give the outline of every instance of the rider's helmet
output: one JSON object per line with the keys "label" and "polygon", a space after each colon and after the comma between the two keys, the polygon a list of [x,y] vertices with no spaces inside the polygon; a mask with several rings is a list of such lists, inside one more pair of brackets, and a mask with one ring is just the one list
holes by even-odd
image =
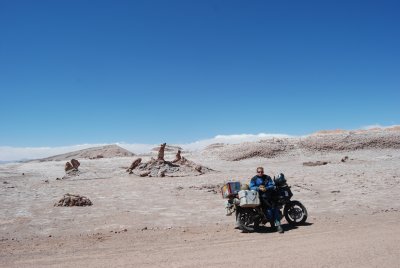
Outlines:
{"label": "rider's helmet", "polygon": [[286,184],[286,180],[284,175],[283,173],[279,173],[278,175],[274,177],[275,184],[278,186],[282,186],[282,185]]}

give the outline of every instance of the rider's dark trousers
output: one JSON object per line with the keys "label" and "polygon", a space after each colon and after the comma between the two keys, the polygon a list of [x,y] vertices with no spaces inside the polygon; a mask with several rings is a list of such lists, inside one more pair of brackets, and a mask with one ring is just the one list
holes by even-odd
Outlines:
{"label": "rider's dark trousers", "polygon": [[267,218],[274,221],[275,225],[280,225],[280,216],[279,209],[270,201],[271,199],[270,193],[261,191],[259,192],[260,196],[260,200],[262,204],[262,208],[263,207]]}

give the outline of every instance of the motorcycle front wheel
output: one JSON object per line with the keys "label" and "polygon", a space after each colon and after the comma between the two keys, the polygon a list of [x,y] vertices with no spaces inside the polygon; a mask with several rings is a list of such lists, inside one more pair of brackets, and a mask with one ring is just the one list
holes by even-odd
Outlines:
{"label": "motorcycle front wheel", "polygon": [[297,225],[304,224],[307,219],[308,215],[308,213],[305,207],[301,202],[297,201],[290,201],[289,203],[285,204],[284,211],[284,216],[288,223],[290,224]]}
{"label": "motorcycle front wheel", "polygon": [[243,231],[244,232],[254,232],[259,226],[259,222],[253,209],[245,208],[239,208],[237,212],[237,218],[239,225],[239,229]]}

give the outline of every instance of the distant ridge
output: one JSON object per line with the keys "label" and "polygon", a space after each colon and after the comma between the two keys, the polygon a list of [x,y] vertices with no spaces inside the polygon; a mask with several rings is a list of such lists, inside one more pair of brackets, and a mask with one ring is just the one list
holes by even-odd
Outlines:
{"label": "distant ridge", "polygon": [[93,159],[104,158],[121,157],[125,157],[134,156],[135,154],[119,146],[115,145],[105,145],[107,146],[102,146],[89,148],[71,152],[63,154],[53,156],[41,159],[38,161],[53,161],[70,160],[73,158],[78,159]]}
{"label": "distant ridge", "polygon": [[348,152],[367,149],[400,149],[400,130],[399,125],[387,128],[378,128],[355,130],[348,131],[344,130],[324,130],[304,137],[282,138],[269,138],[254,142],[245,142],[237,144],[229,144],[222,146],[209,146],[204,149],[203,153],[215,155],[223,160],[234,161],[238,161],[256,157],[273,158],[286,154],[297,155],[303,155],[309,152],[316,152],[320,153],[327,152]]}
{"label": "distant ridge", "polygon": [[6,164],[16,162],[18,161],[4,161],[0,160],[0,164]]}
{"label": "distant ridge", "polygon": [[353,134],[381,132],[385,132],[392,131],[396,132],[400,131],[400,125],[393,125],[395,126],[385,127],[374,127],[365,129],[347,130],[342,129],[328,130],[320,130],[309,135],[311,136],[330,135],[350,134]]}
{"label": "distant ridge", "polygon": [[349,132],[349,131],[341,129],[336,129],[334,130],[322,130],[312,133],[311,135],[315,136],[316,135],[328,135],[345,134]]}

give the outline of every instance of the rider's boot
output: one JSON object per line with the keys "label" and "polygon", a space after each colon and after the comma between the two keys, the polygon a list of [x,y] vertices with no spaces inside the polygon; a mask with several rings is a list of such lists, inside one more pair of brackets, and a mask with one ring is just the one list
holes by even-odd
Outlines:
{"label": "rider's boot", "polygon": [[275,222],[276,230],[280,233],[284,233],[284,231],[281,225],[280,220],[275,220]]}

